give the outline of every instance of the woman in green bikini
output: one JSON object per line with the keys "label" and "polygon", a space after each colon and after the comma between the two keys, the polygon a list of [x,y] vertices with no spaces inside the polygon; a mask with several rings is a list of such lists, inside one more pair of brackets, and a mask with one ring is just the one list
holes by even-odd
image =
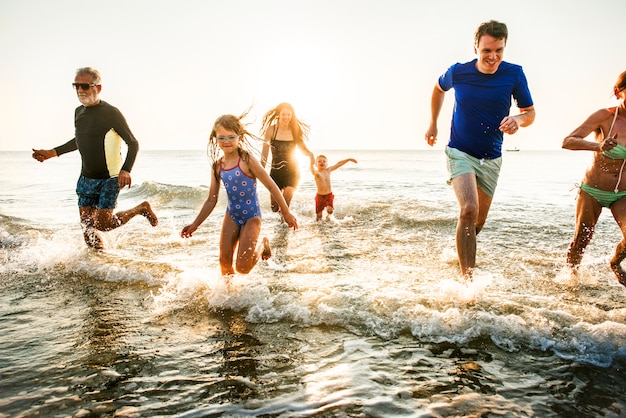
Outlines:
{"label": "woman in green bikini", "polygon": [[[622,285],[626,286],[626,272],[621,268],[621,263],[626,257],[626,186],[626,105],[626,70],[618,78],[613,91],[619,102],[618,106],[599,110],[590,115],[582,124],[563,140],[563,148],[571,150],[585,150],[594,152],[593,162],[584,174],[576,205],[576,225],[574,237],[569,247],[567,255],[567,262],[575,271],[580,264],[585,248],[591,240],[597,222],[604,206],[610,209],[624,237],[617,246],[614,254],[610,261],[611,268]],[[585,140],[592,132],[595,137],[595,141]]]}

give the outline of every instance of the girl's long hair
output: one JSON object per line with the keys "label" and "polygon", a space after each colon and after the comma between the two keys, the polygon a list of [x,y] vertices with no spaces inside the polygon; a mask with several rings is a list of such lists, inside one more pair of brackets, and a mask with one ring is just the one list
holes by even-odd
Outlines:
{"label": "girl's long hair", "polygon": [[240,138],[238,142],[238,155],[247,163],[251,155],[258,151],[251,145],[251,140],[261,140],[260,138],[251,133],[246,129],[246,125],[243,121],[250,111],[248,110],[239,116],[228,114],[218,117],[213,125],[207,146],[207,153],[212,163],[213,174],[218,181],[220,180],[218,163],[221,156],[221,152],[216,137],[216,131],[218,127],[235,132]]}

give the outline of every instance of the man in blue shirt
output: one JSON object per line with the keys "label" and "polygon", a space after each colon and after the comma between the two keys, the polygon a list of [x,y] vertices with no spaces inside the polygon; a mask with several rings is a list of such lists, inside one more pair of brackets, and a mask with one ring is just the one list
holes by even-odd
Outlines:
{"label": "man in blue shirt", "polygon": [[[475,32],[474,47],[477,58],[469,62],[454,64],[440,77],[433,91],[431,101],[431,122],[425,136],[427,143],[432,146],[436,143],[438,133],[437,122],[447,91],[454,88],[455,100],[450,137],[446,150],[450,180],[458,201],[460,210],[456,231],[456,243],[461,272],[465,278],[471,278],[476,258],[476,236],[484,226],[497,184],[501,165],[503,134],[515,134],[520,127],[526,127],[533,123],[535,115],[532,99],[522,67],[502,60],[508,34],[506,24],[492,20],[481,24]],[[511,97],[515,100],[520,113],[510,117]]]}

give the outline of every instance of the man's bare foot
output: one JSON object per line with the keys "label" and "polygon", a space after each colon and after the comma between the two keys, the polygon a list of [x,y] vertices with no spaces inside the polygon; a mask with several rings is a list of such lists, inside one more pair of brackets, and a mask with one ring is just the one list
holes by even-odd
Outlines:
{"label": "man's bare foot", "polygon": [[266,260],[270,258],[271,258],[272,254],[269,241],[267,237],[264,237],[262,242],[263,244],[263,250],[261,256],[262,260]]}
{"label": "man's bare foot", "polygon": [[85,242],[87,245],[89,247],[96,250],[104,250],[104,245],[101,238],[96,230],[92,228],[90,228],[83,233]]}
{"label": "man's bare foot", "polygon": [[151,208],[151,205],[146,201],[145,201],[141,204],[142,208],[140,214],[147,218],[150,223],[153,227],[158,225],[158,219],[156,215]]}

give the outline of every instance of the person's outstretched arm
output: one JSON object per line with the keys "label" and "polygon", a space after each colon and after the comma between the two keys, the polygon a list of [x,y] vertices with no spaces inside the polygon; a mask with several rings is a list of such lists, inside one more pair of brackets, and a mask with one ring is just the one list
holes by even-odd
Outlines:
{"label": "person's outstretched arm", "polygon": [[348,158],[338,162],[332,166],[328,168],[329,171],[333,171],[339,168],[349,162],[357,163],[357,160],[356,160],[352,158]]}
{"label": "person's outstretched arm", "polygon": [[433,146],[436,142],[438,133],[437,121],[444,103],[445,95],[445,91],[440,87],[438,81],[433,90],[431,101],[431,119],[429,128],[425,134],[425,138],[429,146]]}
{"label": "person's outstretched arm", "polygon": [[304,143],[304,141],[300,141],[298,144],[299,149],[306,155],[309,156],[310,160],[310,164],[315,164],[315,157],[313,153],[308,149]]}
{"label": "person's outstretched arm", "polygon": [[268,190],[274,199],[278,204],[280,208],[281,214],[288,226],[293,228],[294,230],[298,228],[297,221],[295,217],[290,211],[288,206],[280,190],[274,181],[254,157],[250,156],[249,160],[247,161],[247,165],[254,177],[256,177]]}
{"label": "person's outstretched arm", "polygon": [[[601,125],[613,116],[607,109],[602,109],[595,112],[591,115],[569,135],[563,139],[562,149],[575,150],[582,150],[598,152],[607,151],[616,146],[616,134],[611,138],[602,138],[601,133]],[[596,139],[592,141],[586,139],[591,133],[595,133]]]}
{"label": "person's outstretched arm", "polygon": [[535,111],[533,106],[525,108],[520,109],[520,113],[517,115],[508,116],[503,119],[500,124],[499,129],[503,132],[512,135],[517,132],[519,127],[526,127],[530,125],[534,122],[535,116]]}
{"label": "person's outstretched arm", "polygon": [[181,237],[186,238],[190,238],[193,234],[212,212],[216,205],[218,199],[220,186],[219,180],[216,179],[214,175],[211,176],[211,180],[212,178],[209,194],[200,211],[194,221],[190,224],[184,227],[181,232]]}
{"label": "person's outstretched arm", "polygon": [[57,154],[55,149],[48,150],[38,149],[34,149],[33,147],[32,151],[33,151],[32,157],[37,160],[37,161],[42,162],[50,158],[57,157]]}
{"label": "person's outstretched arm", "polygon": [[310,166],[309,164],[311,174],[315,177],[316,173],[317,173],[315,164],[315,160],[313,159],[310,160]]}

